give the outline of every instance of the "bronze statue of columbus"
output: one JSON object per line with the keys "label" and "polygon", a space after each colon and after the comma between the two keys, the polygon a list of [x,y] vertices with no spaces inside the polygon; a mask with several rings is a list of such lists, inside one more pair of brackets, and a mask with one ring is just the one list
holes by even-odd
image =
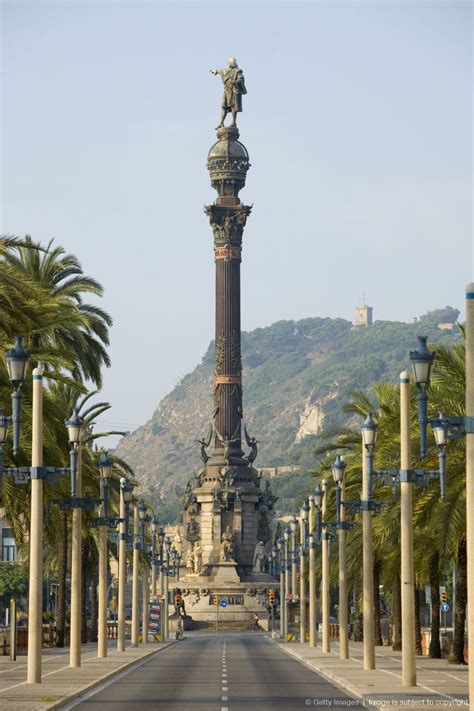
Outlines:
{"label": "bronze statue of columbus", "polygon": [[231,126],[235,128],[236,124],[237,113],[242,111],[242,95],[247,93],[243,72],[238,66],[236,59],[231,57],[227,63],[227,68],[219,70],[214,69],[210,70],[213,75],[220,74],[224,85],[224,92],[221,107],[221,119],[219,124],[216,129],[224,127],[224,121],[228,113],[231,112],[233,120]]}

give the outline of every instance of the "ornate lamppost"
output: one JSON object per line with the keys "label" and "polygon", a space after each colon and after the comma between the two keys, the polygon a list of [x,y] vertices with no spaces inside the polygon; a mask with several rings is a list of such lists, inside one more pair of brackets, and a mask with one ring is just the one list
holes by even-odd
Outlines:
{"label": "ornate lamppost", "polygon": [[338,454],[332,468],[333,477],[336,485],[336,527],[338,531],[339,551],[338,561],[339,565],[339,610],[338,608],[339,625],[340,659],[349,659],[348,630],[348,593],[347,570],[346,547],[347,530],[353,523],[345,521],[345,514],[343,503],[345,496],[345,488],[344,475],[346,466],[344,460]]}
{"label": "ornate lamppost", "polygon": [[[443,499],[445,492],[445,445],[452,440],[457,440],[465,436],[466,440],[466,528],[467,550],[467,617],[468,639],[474,639],[474,566],[472,562],[474,554],[474,282],[466,285],[465,362],[466,384],[466,407],[464,415],[448,416],[441,413],[438,418],[427,418],[428,394],[435,354],[427,349],[427,337],[420,336],[418,349],[410,352],[410,359],[412,363],[415,381],[418,391],[418,416],[420,432],[420,453],[423,458],[427,454],[427,425],[431,424],[440,455],[439,460],[441,495]],[[469,668],[469,698],[474,700],[474,663]]]}
{"label": "ornate lamppost", "polygon": [[108,481],[111,474],[113,463],[109,458],[106,451],[102,450],[99,456],[98,463],[100,474],[100,497],[99,516],[90,521],[90,526],[99,528],[99,571],[98,600],[98,657],[107,657],[107,577],[108,551],[107,534],[109,528],[116,529],[121,518],[115,517],[110,517],[108,510],[108,498],[109,488]]}
{"label": "ornate lamppost", "polygon": [[401,540],[401,588],[402,610],[402,686],[407,687],[416,686],[415,606],[415,591],[413,549],[413,485],[428,486],[429,480],[436,477],[440,479],[442,496],[444,496],[443,486],[444,472],[444,445],[440,440],[439,451],[439,470],[415,470],[411,468],[410,407],[409,376],[405,370],[400,375],[400,469],[381,471],[373,469],[373,460],[377,431],[377,426],[369,415],[362,429],[364,443],[367,474],[367,493],[371,497],[373,476],[382,477],[386,483],[400,482]]}
{"label": "ornate lamppost", "polygon": [[128,520],[129,506],[133,488],[126,478],[122,477],[120,481],[120,520],[119,543],[119,572],[118,595],[118,612],[117,635],[117,651],[125,651],[125,607],[126,585],[126,564],[127,550],[128,528]]}
{"label": "ornate lamppost", "polygon": [[0,483],[3,484],[3,474],[13,476],[16,484],[26,484],[31,480],[31,507],[29,541],[30,554],[29,579],[27,683],[42,683],[41,660],[42,636],[43,574],[43,494],[44,482],[52,484],[57,483],[59,476],[69,474],[74,464],[71,459],[71,468],[43,467],[43,370],[38,367],[33,370],[32,405],[32,454],[31,467],[4,468],[3,445],[6,441],[9,423],[13,424],[13,456],[19,454],[22,390],[25,378],[27,364],[30,354],[23,348],[23,337],[16,336],[14,346],[5,352],[9,380],[13,386],[12,401],[12,414],[11,418],[5,416],[2,411],[0,415]]}
{"label": "ornate lamppost", "polygon": [[288,604],[290,592],[290,569],[291,563],[289,550],[290,528],[286,527],[283,534],[284,542],[284,566],[285,570],[284,581],[284,595],[283,604],[285,609],[284,612],[284,642],[288,641],[289,619],[289,606]]}
{"label": "ornate lamppost", "polygon": [[306,640],[306,588],[305,565],[305,557],[307,542],[307,534],[308,514],[309,510],[306,502],[305,501],[300,510],[300,544],[299,549],[300,571],[300,643],[304,644]]}

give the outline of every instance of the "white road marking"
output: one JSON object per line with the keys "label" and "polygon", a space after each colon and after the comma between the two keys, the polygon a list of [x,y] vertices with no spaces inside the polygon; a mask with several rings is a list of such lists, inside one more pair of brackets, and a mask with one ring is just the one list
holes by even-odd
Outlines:
{"label": "white road marking", "polygon": [[228,701],[228,696],[222,696],[221,700],[224,701]]}

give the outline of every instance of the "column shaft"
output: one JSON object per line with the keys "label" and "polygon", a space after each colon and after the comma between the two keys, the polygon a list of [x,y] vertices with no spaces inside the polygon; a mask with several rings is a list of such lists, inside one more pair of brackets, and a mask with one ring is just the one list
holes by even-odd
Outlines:
{"label": "column shaft", "polygon": [[[401,481],[401,591],[402,613],[402,683],[404,687],[416,686],[416,655],[415,632],[415,603],[414,594],[415,590],[414,577],[413,544],[413,528],[412,483]],[[401,470],[409,470],[411,466],[410,408],[409,378],[407,373],[403,372],[400,377],[400,419],[401,453]]]}
{"label": "column shaft", "polygon": [[[43,479],[34,477],[31,481],[30,559],[29,576],[28,618],[28,640],[27,683],[41,683],[42,679],[41,662],[42,636],[43,568]],[[32,437],[32,467],[41,467],[43,463],[43,398],[42,369],[36,367],[33,372]]]}
{"label": "column shaft", "polygon": [[[467,575],[468,579],[467,612],[468,637],[471,649],[474,650],[474,433],[468,432],[466,436],[466,504],[467,510],[466,514],[467,532]],[[467,284],[466,293],[466,416],[473,418],[474,414],[474,283]],[[473,659],[469,665],[469,698],[474,705],[474,651],[472,651]]]}
{"label": "column shaft", "polygon": [[[375,669],[375,628],[374,605],[373,550],[372,525],[372,510],[363,510],[363,617],[364,653],[364,670],[370,670]],[[366,451],[363,443],[362,445],[362,500],[365,502],[369,500],[369,489],[367,459]]]}

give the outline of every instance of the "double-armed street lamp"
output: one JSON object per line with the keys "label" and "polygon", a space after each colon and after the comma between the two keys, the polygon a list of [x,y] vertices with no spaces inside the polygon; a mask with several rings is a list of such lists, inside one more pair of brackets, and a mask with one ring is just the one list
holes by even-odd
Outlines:
{"label": "double-armed street lamp", "polygon": [[151,594],[153,600],[156,595],[156,574],[158,563],[155,562],[156,550],[156,541],[158,533],[159,527],[159,523],[158,519],[155,514],[152,519],[150,524],[151,540],[151,545],[150,556],[152,564],[151,569]]}
{"label": "double-armed street lamp", "polygon": [[309,508],[305,501],[300,510],[300,544],[299,548],[300,570],[300,643],[304,644],[306,640],[306,588],[305,565],[305,557],[307,545],[307,532]]}
{"label": "double-armed street lamp", "polygon": [[291,586],[292,600],[296,602],[298,598],[297,577],[298,566],[297,549],[297,544],[296,540],[297,536],[298,522],[295,515],[293,515],[290,521],[291,543]]}
{"label": "double-armed street lamp", "polygon": [[345,520],[345,511],[344,507],[345,491],[345,484],[344,477],[346,465],[341,456],[337,455],[336,459],[332,467],[332,472],[336,488],[336,526],[338,533],[339,553],[338,557],[339,571],[339,604],[338,611],[340,654],[340,659],[349,659],[348,627],[348,592],[346,548],[347,530],[351,528],[354,524]]}
{"label": "double-armed street lamp", "polygon": [[[362,428],[362,432],[365,452],[364,461],[366,472],[366,493],[371,499],[373,476],[382,477],[386,483],[400,483],[401,557],[402,646],[402,683],[404,687],[416,686],[415,602],[415,590],[413,548],[413,484],[426,487],[431,479],[439,477],[441,498],[445,496],[445,442],[441,436],[437,436],[439,456],[439,468],[435,470],[416,470],[412,468],[410,425],[410,388],[408,372],[404,371],[400,375],[400,469],[380,471],[373,468],[373,461],[377,435],[377,425],[369,414]],[[429,376],[433,359],[429,364],[425,362],[424,374]],[[372,578],[372,602],[371,609],[367,610],[373,623],[373,576]],[[421,410],[423,413],[426,404],[424,391],[422,393]],[[365,597],[366,574],[370,579],[370,572],[364,569],[364,601]],[[426,436],[420,438],[422,450],[426,445]],[[366,613],[364,602],[364,626]],[[370,545],[370,556],[372,564],[372,553]],[[366,591],[370,599],[370,590]]]}
{"label": "double-armed street lamp", "polygon": [[[148,641],[148,621],[149,593],[150,593],[148,575],[148,567],[145,563],[142,574],[142,640],[145,645]],[[140,541],[142,553],[145,553],[147,526],[148,522],[147,517],[147,507],[142,499],[139,504],[140,532]]]}
{"label": "double-armed street lamp", "polygon": [[285,641],[287,641],[289,628],[289,605],[291,585],[291,569],[290,546],[290,540],[291,532],[290,527],[286,526],[283,533],[284,549],[284,557],[285,577],[284,575],[285,591],[284,601],[285,609],[284,617],[285,625]]}
{"label": "double-armed street lamp", "polygon": [[119,548],[119,566],[118,599],[117,645],[117,651],[125,651],[125,609],[126,587],[126,566],[127,550],[128,528],[128,518],[129,508],[133,487],[123,476],[120,480],[120,524],[118,548]]}
{"label": "double-armed street lamp", "polygon": [[286,636],[285,615],[286,611],[285,592],[285,568],[286,566],[284,556],[284,542],[282,538],[279,538],[276,543],[277,551],[278,568],[280,581],[280,637],[286,640]]}
{"label": "double-armed street lamp", "polygon": [[70,454],[71,466],[71,496],[54,500],[63,511],[72,510],[72,537],[71,560],[71,609],[70,632],[70,667],[81,667],[81,604],[82,552],[82,509],[91,510],[101,503],[101,499],[96,497],[82,497],[82,442],[84,421],[79,415],[77,407],[71,416],[65,423],[68,433],[68,440],[71,446]]}
{"label": "double-armed street lamp", "polygon": [[41,660],[42,636],[43,574],[43,495],[44,483],[57,484],[60,475],[66,475],[73,471],[75,464],[71,457],[71,468],[43,467],[43,370],[39,367],[34,369],[32,375],[32,452],[31,467],[4,468],[3,447],[7,439],[8,427],[11,421],[13,428],[13,456],[17,456],[19,452],[22,392],[28,360],[30,355],[23,347],[23,337],[16,336],[14,346],[5,352],[9,380],[13,386],[11,419],[0,412],[0,485],[4,474],[13,476],[16,484],[26,484],[30,481],[31,507],[29,541],[29,578],[27,683],[42,683]]}
{"label": "double-armed street lamp", "polygon": [[99,574],[98,597],[98,657],[107,657],[107,583],[108,549],[107,533],[109,528],[116,529],[121,520],[119,517],[109,517],[108,502],[109,488],[108,481],[111,475],[113,463],[109,458],[106,451],[102,450],[99,456],[98,463],[100,475],[100,505],[98,509],[99,516],[90,521],[91,526],[99,528]]}
{"label": "double-armed street lamp", "polygon": [[[450,416],[440,413],[439,418],[428,418],[428,391],[436,353],[428,351],[426,337],[420,336],[418,348],[410,353],[415,382],[418,390],[418,417],[420,432],[420,452],[422,458],[427,455],[427,425],[431,424],[439,453],[439,472],[442,498],[445,491],[445,450],[447,442],[465,437],[466,441],[466,531],[467,553],[467,616],[468,640],[474,640],[474,564],[472,563],[474,555],[474,282],[466,285],[465,359],[465,415]],[[469,664],[469,698],[474,700],[474,664]]]}
{"label": "double-armed street lamp", "polygon": [[166,642],[169,638],[169,586],[170,562],[171,538],[167,536],[164,542],[164,550],[165,554],[163,574],[164,579],[163,602],[163,629],[164,633],[163,637]]}
{"label": "double-armed street lamp", "polygon": [[138,647],[139,625],[139,564],[140,542],[140,520],[139,501],[136,497],[133,502],[133,541],[132,574],[132,611],[131,634],[131,647]]}

